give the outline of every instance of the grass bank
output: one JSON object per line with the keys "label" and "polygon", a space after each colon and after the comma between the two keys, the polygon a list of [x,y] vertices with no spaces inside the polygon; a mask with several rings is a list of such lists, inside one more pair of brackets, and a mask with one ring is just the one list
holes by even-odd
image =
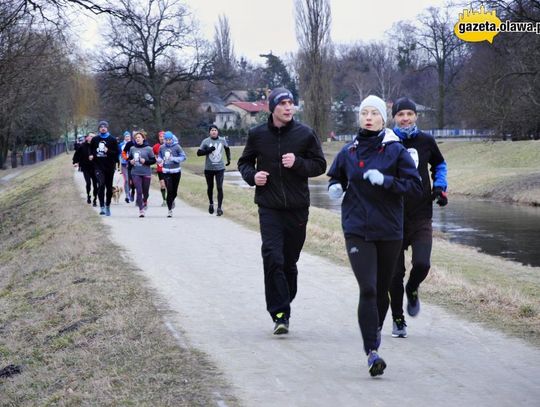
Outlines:
{"label": "grass bank", "polygon": [[[432,257],[433,267],[422,288],[422,297],[432,303],[440,305],[463,317],[523,339],[536,346],[540,344],[540,268],[530,267],[481,253],[474,249],[435,238]],[[309,252],[326,257],[341,265],[348,265],[339,216],[324,209],[311,207],[306,248]],[[253,189],[245,189],[225,184],[225,195],[224,208],[226,216],[254,230],[258,230],[257,208],[253,201]],[[192,205],[207,208],[206,187],[204,178],[198,175],[202,173],[203,157],[196,157],[194,149],[186,149],[190,159],[185,163],[180,189],[180,196]],[[443,153],[448,156],[450,172],[472,159],[476,152],[466,157],[460,156],[462,151],[482,151],[488,147],[498,149],[497,143],[448,143],[442,145]],[[533,157],[523,161],[523,174],[531,174],[539,164]],[[469,182],[477,182],[474,173],[478,171],[477,165],[467,167],[469,172],[462,171],[469,177]],[[334,142],[330,150],[325,144],[325,154],[330,161],[339,149]],[[528,151],[536,144],[524,146],[507,153],[518,154],[523,150]],[[233,153],[234,163],[242,151],[238,147]],[[508,158],[507,166],[515,161]],[[501,148],[516,148],[511,146],[501,146]]]}
{"label": "grass bank", "polygon": [[10,366],[0,378],[0,406],[69,405],[206,406],[225,400],[228,406],[237,404],[224,380],[204,355],[195,350],[179,346],[164,323],[169,317],[156,294],[148,289],[145,280],[107,237],[107,229],[89,206],[84,203],[74,183],[69,157],[63,156],[23,171],[0,190],[0,359],[0,369]]}
{"label": "grass bank", "polygon": [[439,143],[440,148],[448,164],[448,172],[449,190],[451,194],[456,193],[468,196],[531,205],[540,205],[540,141],[498,142],[456,142],[444,141]]}

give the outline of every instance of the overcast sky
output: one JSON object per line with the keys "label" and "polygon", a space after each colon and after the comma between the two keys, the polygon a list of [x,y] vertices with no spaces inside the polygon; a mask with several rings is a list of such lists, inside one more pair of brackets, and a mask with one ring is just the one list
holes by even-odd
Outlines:
{"label": "overcast sky", "polygon": [[[272,51],[274,55],[283,56],[288,52],[296,51],[297,46],[294,17],[294,0],[189,0],[186,1],[200,22],[202,32],[209,41],[213,38],[214,28],[220,14],[228,16],[236,57],[243,56],[255,63],[265,62],[258,55]],[[334,43],[352,43],[358,41],[366,41],[383,38],[385,31],[391,28],[392,24],[401,20],[412,19],[429,6],[441,7],[445,0],[410,0],[406,2],[399,2],[395,0],[330,0],[332,16],[332,39]],[[96,44],[98,36],[98,24],[86,19],[80,25],[81,40],[86,44]]]}

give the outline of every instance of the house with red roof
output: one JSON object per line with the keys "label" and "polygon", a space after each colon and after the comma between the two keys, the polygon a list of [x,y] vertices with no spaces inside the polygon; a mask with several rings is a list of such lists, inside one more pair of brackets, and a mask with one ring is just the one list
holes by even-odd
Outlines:
{"label": "house with red roof", "polygon": [[262,113],[269,113],[268,102],[266,101],[249,102],[239,101],[234,101],[226,105],[226,108],[237,113],[240,118],[240,126],[245,129],[249,128],[255,125],[259,122],[258,119]]}

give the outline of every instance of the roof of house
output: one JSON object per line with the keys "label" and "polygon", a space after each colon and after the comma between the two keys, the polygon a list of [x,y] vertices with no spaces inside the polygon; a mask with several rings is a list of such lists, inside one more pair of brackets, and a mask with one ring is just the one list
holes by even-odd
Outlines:
{"label": "roof of house", "polygon": [[232,102],[227,105],[228,106],[232,105],[251,113],[257,113],[262,111],[267,112],[269,112],[268,103],[265,101],[260,101],[256,102]]}
{"label": "roof of house", "polygon": [[206,102],[202,102],[200,105],[200,110],[204,112],[204,111],[208,111],[209,108],[212,113],[233,113],[233,111],[224,106],[222,103]]}
{"label": "roof of house", "polygon": [[247,90],[233,90],[231,91],[230,91],[225,95],[223,99],[226,100],[230,98],[235,98],[239,100],[237,101],[244,101],[248,99],[249,94]]}

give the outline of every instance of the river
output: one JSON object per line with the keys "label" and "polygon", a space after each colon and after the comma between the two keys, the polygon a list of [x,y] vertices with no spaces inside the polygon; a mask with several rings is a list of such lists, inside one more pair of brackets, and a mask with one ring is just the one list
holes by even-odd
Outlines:
{"label": "river", "polygon": [[[527,265],[540,267],[540,207],[523,206],[454,196],[450,194],[448,206],[441,208],[434,204],[433,223],[434,229],[444,233],[448,240],[477,248],[482,252],[492,255],[499,256]],[[340,213],[341,207],[341,200],[331,200],[327,194],[327,185],[326,181],[310,180],[310,190],[312,206],[328,209],[336,213]],[[226,181],[235,185],[247,186],[238,172],[226,172]]]}

